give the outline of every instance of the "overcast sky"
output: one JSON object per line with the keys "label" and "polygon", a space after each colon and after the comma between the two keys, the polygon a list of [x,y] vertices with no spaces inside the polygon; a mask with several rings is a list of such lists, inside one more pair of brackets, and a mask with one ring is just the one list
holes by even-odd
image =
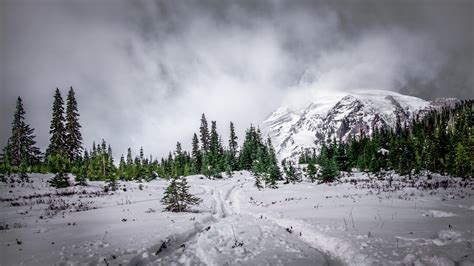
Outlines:
{"label": "overcast sky", "polygon": [[49,140],[49,125],[54,88],[59,87],[65,98],[70,85],[76,90],[85,146],[89,148],[93,140],[105,139],[110,142],[117,158],[128,146],[137,151],[140,146],[145,146],[145,152],[161,157],[175,147],[176,140],[182,141],[187,149],[193,132],[198,130],[201,113],[206,113],[208,120],[217,120],[218,127],[227,141],[229,120],[234,121],[240,136],[251,123],[257,124],[281,104],[295,104],[310,99],[312,92],[369,89],[385,89],[430,99],[441,97],[474,98],[474,0],[440,0],[418,1],[405,0],[341,1],[282,1],[194,1],[28,0],[0,0],[0,145],[4,145],[9,135],[16,96],[21,96],[25,103],[27,122],[34,126],[39,146],[45,150]]}

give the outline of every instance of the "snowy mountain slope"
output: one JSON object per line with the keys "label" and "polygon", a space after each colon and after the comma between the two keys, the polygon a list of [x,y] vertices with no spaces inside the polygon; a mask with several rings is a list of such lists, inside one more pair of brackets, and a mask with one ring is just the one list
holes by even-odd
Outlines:
{"label": "snowy mountain slope", "polygon": [[283,159],[287,158],[295,160],[300,153],[306,149],[314,149],[319,150],[323,143],[335,139],[345,141],[352,135],[371,134],[375,128],[394,128],[399,120],[402,124],[411,119],[421,111],[426,111],[432,108],[436,108],[444,104],[456,102],[456,99],[439,100],[432,102],[426,101],[415,97],[403,95],[395,92],[379,90],[369,90],[357,92],[343,93],[338,92],[331,96],[317,96],[314,101],[302,107],[292,109],[281,107],[262,122],[262,131],[264,135],[270,136],[279,158]]}

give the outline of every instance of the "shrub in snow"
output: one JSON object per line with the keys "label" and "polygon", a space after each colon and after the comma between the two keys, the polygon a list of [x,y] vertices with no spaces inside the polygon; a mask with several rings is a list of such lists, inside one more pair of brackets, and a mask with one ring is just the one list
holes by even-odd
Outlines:
{"label": "shrub in snow", "polygon": [[87,184],[85,176],[84,176],[80,174],[81,175],[77,175],[75,178],[76,186],[87,186]]}
{"label": "shrub in snow", "polygon": [[0,231],[3,230],[8,230],[9,229],[9,225],[3,222],[0,222]]}
{"label": "shrub in snow", "polygon": [[111,191],[115,191],[117,190],[119,185],[115,177],[113,176],[109,176],[106,182],[107,183],[105,187],[104,186],[104,191],[106,192]]}
{"label": "shrub in snow", "polygon": [[170,183],[165,192],[161,202],[166,205],[165,210],[166,211],[179,212],[183,212],[187,210],[190,205],[195,205],[199,204],[202,200],[192,195],[188,192],[189,187],[185,178],[181,177],[179,178],[172,178]]}
{"label": "shrub in snow", "polygon": [[50,184],[52,186],[56,188],[63,188],[68,187],[70,186],[69,181],[66,174],[62,173],[57,173],[52,179],[48,181]]}

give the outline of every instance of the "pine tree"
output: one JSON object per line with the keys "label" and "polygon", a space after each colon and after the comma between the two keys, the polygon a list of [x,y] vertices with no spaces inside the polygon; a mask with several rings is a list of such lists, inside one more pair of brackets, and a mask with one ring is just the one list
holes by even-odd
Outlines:
{"label": "pine tree", "polygon": [[211,168],[212,175],[214,176],[218,175],[219,172],[223,170],[224,169],[220,169],[221,154],[220,153],[222,149],[222,147],[219,140],[219,136],[217,132],[217,130],[216,121],[212,121],[211,124],[210,142],[209,153],[209,161]]}
{"label": "pine tree", "polygon": [[314,182],[316,179],[317,175],[317,171],[315,165],[313,161],[310,161],[307,167],[307,176],[311,182]]}
{"label": "pine tree", "polygon": [[277,188],[277,182],[275,182],[281,178],[281,173],[279,167],[276,165],[272,165],[267,169],[268,173],[267,175],[266,173],[265,185],[266,187],[273,188],[273,189]]}
{"label": "pine tree", "polygon": [[66,137],[66,132],[64,124],[64,110],[63,105],[64,103],[60,93],[59,89],[56,89],[54,99],[52,110],[52,118],[50,127],[50,131],[51,137],[49,146],[46,152],[47,156],[66,156],[66,143],[65,145]]}
{"label": "pine tree", "polygon": [[19,96],[16,103],[16,110],[13,118],[11,135],[8,141],[8,143],[5,149],[4,156],[5,156],[4,160],[11,165],[17,167],[23,164],[30,166],[39,162],[39,158],[41,153],[35,145],[36,144],[35,137],[33,133],[34,129],[29,126],[25,121],[25,113],[22,102],[22,100]]}
{"label": "pine tree", "polygon": [[78,159],[82,151],[82,136],[80,130],[81,126],[79,123],[79,116],[77,104],[75,97],[75,93],[72,87],[71,87],[68,93],[67,99],[66,112],[66,127],[65,144],[67,151],[69,161],[72,162]]}
{"label": "pine tree", "polygon": [[202,114],[200,130],[200,134],[201,148],[203,152],[204,153],[205,153],[209,152],[210,148],[209,133],[208,124],[206,118],[204,114]]}
{"label": "pine tree", "polygon": [[133,163],[133,158],[131,150],[131,148],[128,148],[127,153],[127,158],[126,162],[127,166],[131,166]]}
{"label": "pine tree", "polygon": [[470,168],[471,161],[470,161],[474,155],[469,156],[464,146],[460,143],[456,146],[455,155],[456,155],[455,160],[455,174],[460,177],[468,177],[472,170]]}
{"label": "pine tree", "polygon": [[337,165],[333,157],[324,152],[325,153],[321,153],[320,164],[320,175],[321,179],[325,182],[332,182],[338,175],[339,177],[339,172],[337,168]]}
{"label": "pine tree", "polygon": [[273,147],[270,136],[267,139],[266,149],[268,153],[267,158],[267,166],[268,178],[271,179],[267,182],[273,186],[271,187],[276,187],[276,181],[282,179],[282,175],[280,170],[279,167],[274,148]]}
{"label": "pine tree", "polygon": [[209,161],[209,155],[205,154],[203,154],[202,159],[201,173],[207,177],[211,177],[212,173],[211,168],[212,168]]}
{"label": "pine tree", "polygon": [[189,193],[189,187],[185,178],[181,177],[179,178],[172,178],[170,183],[165,192],[161,202],[166,205],[165,211],[178,212],[183,212],[187,210],[191,205],[198,205],[202,200],[194,196]]}
{"label": "pine tree", "polygon": [[293,166],[293,162],[288,162],[288,166],[286,168],[286,177],[285,184],[292,183],[294,184],[295,183],[298,181],[300,181],[300,174],[298,170]]}
{"label": "pine tree", "polygon": [[233,170],[237,170],[237,155],[238,145],[237,140],[238,138],[235,132],[235,130],[233,122],[230,122],[230,128],[229,147],[229,163],[232,171]]}
{"label": "pine tree", "polygon": [[139,156],[140,160],[141,165],[142,164],[144,160],[144,154],[143,147],[140,147],[139,155],[140,157]]}
{"label": "pine tree", "polygon": [[175,177],[180,176],[184,174],[185,162],[185,156],[182,150],[182,147],[180,142],[177,142],[176,145],[175,155],[174,166],[174,171],[173,176]]}
{"label": "pine tree", "polygon": [[52,187],[59,188],[65,188],[70,186],[67,175],[65,173],[61,172],[59,172],[50,180],[48,181]]}
{"label": "pine tree", "polygon": [[202,156],[201,152],[199,148],[199,141],[196,133],[193,134],[192,143],[192,152],[191,152],[193,163],[193,170],[194,168],[193,174],[196,174],[200,172],[202,165]]}

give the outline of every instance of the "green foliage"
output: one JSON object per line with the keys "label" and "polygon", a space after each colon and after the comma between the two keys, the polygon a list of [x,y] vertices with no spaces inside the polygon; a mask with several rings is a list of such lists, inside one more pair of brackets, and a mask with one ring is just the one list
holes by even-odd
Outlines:
{"label": "green foliage", "polygon": [[75,180],[76,183],[74,184],[77,186],[87,186],[87,180],[85,176],[86,175],[80,174],[76,175]]}
{"label": "green foliage", "polygon": [[106,141],[102,140],[101,145],[96,145],[94,141],[90,154],[87,150],[84,153],[84,157],[81,169],[78,171],[83,175],[91,180],[106,180],[115,175],[117,171],[115,166],[113,163],[112,149],[111,149],[110,145],[107,145]]}
{"label": "green foliage", "polygon": [[[362,135],[357,138],[353,137],[347,144],[334,142],[323,146],[320,155],[315,159],[321,166],[321,176],[329,178],[339,171],[347,171],[354,167],[364,171],[377,174],[390,169],[401,175],[410,175],[418,173],[422,170],[463,177],[473,177],[474,173],[474,111],[473,100],[459,102],[453,107],[444,107],[439,110],[433,110],[407,123],[402,124],[398,122],[395,129],[376,129],[370,137]],[[300,158],[301,162],[315,161],[309,155],[303,154]]]}
{"label": "green foliage", "polygon": [[170,153],[167,158],[162,158],[160,163],[155,165],[154,169],[159,176],[168,178],[191,174],[202,174],[208,177],[221,178],[221,173],[226,172],[228,176],[232,176],[232,171],[248,170],[259,176],[267,187],[276,187],[276,181],[282,178],[274,150],[270,139],[263,141],[260,131],[252,126],[247,130],[243,145],[240,151],[237,142],[238,137],[235,133],[234,123],[230,123],[229,147],[224,147],[222,139],[218,133],[216,121],[212,121],[210,133],[207,127],[208,125],[204,113],[201,118],[200,135],[200,140],[197,134],[193,134],[191,152],[184,151],[178,141],[175,153]]}
{"label": "green foliage", "polygon": [[70,186],[70,184],[67,175],[63,173],[57,173],[52,179],[48,181],[52,187],[59,188],[65,188]]}
{"label": "green foliage", "polygon": [[52,173],[66,173],[68,170],[68,160],[64,155],[58,154],[52,154],[47,157],[46,165],[47,164],[48,171]]}
{"label": "green foliage", "polygon": [[165,211],[178,212],[183,212],[187,210],[191,205],[195,205],[199,204],[202,200],[194,196],[189,193],[189,186],[186,179],[183,176],[178,178],[172,178],[170,183],[165,192],[161,202],[166,205],[165,207]]}
{"label": "green foliage", "polygon": [[320,169],[321,167],[320,173],[320,177],[323,182],[331,182],[335,180],[335,178],[339,176],[339,173],[336,162],[334,158],[322,158],[320,162]]}
{"label": "green foliage", "polygon": [[16,170],[14,167],[18,167],[23,164],[23,165],[30,166],[38,164],[41,153],[35,145],[36,144],[35,137],[33,133],[34,129],[29,126],[25,121],[25,113],[22,102],[22,100],[19,96],[16,103],[16,108],[12,124],[11,136],[8,140],[7,145],[4,149],[3,159],[2,157],[4,171]]}
{"label": "green foliage", "polygon": [[310,161],[308,164],[306,171],[307,176],[310,181],[313,182],[316,180],[317,176],[317,170],[315,166],[314,162]]}
{"label": "green foliage", "polygon": [[80,130],[81,126],[79,123],[79,115],[78,111],[77,102],[75,98],[75,93],[72,87],[71,87],[68,93],[67,99],[66,110],[66,116],[65,129],[66,133],[64,142],[67,156],[68,160],[72,163],[80,158],[82,150],[82,136]]}
{"label": "green foliage", "polygon": [[50,128],[50,135],[51,133],[50,143],[46,152],[47,157],[52,156],[60,155],[65,156],[67,155],[66,138],[66,134],[64,112],[64,102],[62,98],[61,94],[58,88],[57,88],[54,95],[54,100],[52,110],[52,118]]}
{"label": "green foliage", "polygon": [[283,161],[282,163],[285,174],[285,184],[294,183],[301,181],[301,174],[299,170],[294,166],[293,162],[284,160]]}

